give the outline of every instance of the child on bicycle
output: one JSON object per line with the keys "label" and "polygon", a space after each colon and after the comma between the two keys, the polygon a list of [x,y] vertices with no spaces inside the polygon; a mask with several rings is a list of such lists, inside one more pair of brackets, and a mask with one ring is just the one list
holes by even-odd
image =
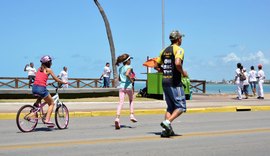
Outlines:
{"label": "child on bicycle", "polygon": [[44,121],[47,126],[50,127],[54,127],[54,123],[52,123],[50,119],[54,108],[54,101],[52,97],[46,87],[47,85],[47,81],[49,76],[51,75],[54,80],[58,82],[63,84],[67,84],[69,82],[64,82],[59,79],[54,73],[52,69],[50,68],[52,64],[52,59],[49,55],[45,55],[40,59],[41,65],[36,74],[36,76],[33,87],[32,88],[32,93],[39,96],[40,97],[37,101],[37,102],[41,100],[42,99],[44,99],[46,103],[48,103],[49,106],[47,112],[45,121]]}
{"label": "child on bicycle", "polygon": [[120,100],[117,108],[117,112],[115,122],[115,129],[120,129],[120,113],[124,103],[124,100],[125,94],[128,94],[129,98],[130,108],[130,120],[133,122],[137,122],[136,118],[134,117],[133,94],[133,88],[132,84],[134,81],[131,76],[132,67],[130,66],[132,57],[131,58],[128,54],[124,54],[120,56],[117,59],[116,65],[118,66],[121,62],[124,65],[119,68],[119,98]]}

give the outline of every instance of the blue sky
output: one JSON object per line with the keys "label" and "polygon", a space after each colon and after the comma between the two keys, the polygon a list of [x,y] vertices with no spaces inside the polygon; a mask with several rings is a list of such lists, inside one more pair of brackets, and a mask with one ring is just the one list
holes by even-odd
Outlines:
{"label": "blue sky", "polygon": [[[1,22],[0,29],[0,50],[2,58],[0,62],[0,76],[27,76],[23,69],[26,63],[34,62],[36,68],[40,66],[39,58],[47,53],[55,59],[52,68],[57,75],[65,65],[69,70],[69,77],[77,77],[96,78],[100,76],[106,62],[111,62],[111,57],[104,22],[93,0],[0,0],[0,18]],[[242,62],[246,68],[262,63],[267,77],[270,78],[270,16],[270,0],[191,0],[187,1],[181,0],[165,0],[165,37],[166,45],[170,45],[168,37],[171,30],[177,29],[185,34],[182,45],[185,50],[184,68],[188,71],[191,79],[212,80],[233,79],[236,62]],[[133,56],[132,65],[139,78],[147,78],[143,73],[147,70],[142,65],[147,56],[156,57],[162,48],[162,0],[156,0],[106,0],[99,0],[106,13],[110,23],[117,56],[123,53],[128,53]]]}

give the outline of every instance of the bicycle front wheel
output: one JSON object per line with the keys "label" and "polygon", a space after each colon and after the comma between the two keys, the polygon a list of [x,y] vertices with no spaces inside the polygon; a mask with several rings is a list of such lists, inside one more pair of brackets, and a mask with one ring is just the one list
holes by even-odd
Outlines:
{"label": "bicycle front wheel", "polygon": [[30,105],[24,105],[18,110],[16,118],[16,122],[17,126],[20,130],[20,131],[25,132],[30,132],[34,130],[37,125],[38,121],[38,115],[36,111],[34,106]]}
{"label": "bicycle front wheel", "polygon": [[66,129],[68,125],[69,121],[69,112],[67,107],[63,104],[62,104],[56,108],[55,113],[55,120],[56,124],[59,129]]}

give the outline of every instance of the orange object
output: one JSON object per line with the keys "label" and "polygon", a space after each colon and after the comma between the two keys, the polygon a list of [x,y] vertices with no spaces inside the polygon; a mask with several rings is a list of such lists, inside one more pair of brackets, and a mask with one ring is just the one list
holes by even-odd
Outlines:
{"label": "orange object", "polygon": [[143,66],[150,67],[152,68],[155,67],[155,66],[157,62],[156,63],[157,59],[158,58],[154,58],[150,59],[143,63]]}

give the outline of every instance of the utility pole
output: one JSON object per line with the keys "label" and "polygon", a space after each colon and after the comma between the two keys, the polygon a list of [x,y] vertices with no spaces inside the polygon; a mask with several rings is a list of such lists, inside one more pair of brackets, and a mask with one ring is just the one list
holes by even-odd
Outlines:
{"label": "utility pole", "polygon": [[165,5],[165,1],[164,3],[165,0],[162,0],[162,49],[166,48],[165,47],[165,15],[164,17],[165,11],[165,7],[164,9]]}

